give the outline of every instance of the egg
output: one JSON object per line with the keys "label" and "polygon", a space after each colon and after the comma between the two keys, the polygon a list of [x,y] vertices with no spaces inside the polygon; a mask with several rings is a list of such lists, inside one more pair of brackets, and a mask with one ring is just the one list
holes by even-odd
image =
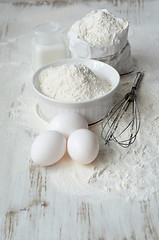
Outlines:
{"label": "egg", "polygon": [[97,138],[95,134],[91,131],[87,129],[78,129],[72,133],[68,139],[67,146],[67,150],[72,160],[76,161],[82,164],[88,164],[95,160],[98,154],[99,150],[99,143]]}
{"label": "egg", "polygon": [[78,129],[88,129],[88,123],[84,117],[76,113],[72,112],[67,112],[55,116],[50,123],[49,129],[51,130],[55,130],[60,132],[61,133],[67,138],[71,135],[72,132]]}
{"label": "egg", "polygon": [[51,165],[55,163],[61,159],[65,153],[66,149],[66,140],[64,136],[60,133],[56,131],[46,131],[35,138],[34,142],[32,143],[31,150],[31,157],[34,163],[41,166],[47,166]]}

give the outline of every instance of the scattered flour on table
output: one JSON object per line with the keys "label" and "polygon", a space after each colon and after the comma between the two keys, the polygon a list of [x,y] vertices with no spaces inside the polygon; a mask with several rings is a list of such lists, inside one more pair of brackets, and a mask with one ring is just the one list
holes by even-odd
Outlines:
{"label": "scattered flour on table", "polygon": [[39,76],[40,85],[40,89],[43,94],[51,98],[58,100],[80,101],[92,99],[103,95],[107,93],[111,90],[111,85],[108,81],[101,79],[98,78],[87,66],[80,64],[65,64],[60,66],[47,68],[42,71]]}
{"label": "scattered flour on table", "polygon": [[22,85],[21,90],[22,94],[18,96],[17,96],[16,100],[12,103],[9,115],[11,119],[15,119],[19,120],[19,124],[23,127],[26,133],[29,137],[34,137],[46,130],[47,130],[48,124],[47,122],[41,119],[37,113],[38,109],[37,100],[36,96],[33,91],[30,81],[27,80],[32,78],[32,75],[28,76],[26,73],[26,79],[24,83]]}
{"label": "scattered flour on table", "polygon": [[[54,197],[54,195],[49,195],[49,191],[55,187],[60,191],[69,195],[74,194],[81,196],[86,199],[91,198],[98,202],[99,197],[104,200],[112,196],[122,198],[145,200],[149,198],[159,190],[159,119],[158,104],[159,100],[158,87],[158,78],[159,74],[158,65],[158,53],[154,47],[154,42],[151,34],[141,34],[144,25],[146,32],[153,33],[156,39],[158,35],[158,31],[155,24],[151,32],[146,15],[136,15],[138,20],[143,16],[141,24],[136,25],[135,19],[132,41],[134,38],[134,55],[138,60],[137,65],[139,70],[144,69],[146,72],[137,96],[141,115],[141,128],[136,142],[128,149],[123,149],[114,144],[110,144],[110,146],[106,146],[100,141],[100,151],[97,160],[87,166],[80,165],[72,161],[67,155],[58,163],[51,167],[47,168],[47,192],[48,196]],[[19,77],[22,87],[22,93],[14,100],[9,113],[10,121],[16,121],[17,126],[21,127],[28,135],[28,145],[33,140],[34,136],[46,130],[49,125],[39,117],[36,110],[37,99],[31,86],[31,82],[32,76],[30,66],[27,70],[24,66],[19,65]],[[8,63],[11,59],[15,60],[15,56],[20,61],[25,61],[30,50],[30,45],[25,42],[16,40],[17,48],[13,47],[17,52],[16,56],[11,42],[6,42],[6,48],[4,48],[4,55],[2,55],[4,64]],[[60,21],[71,23],[72,22],[67,20],[73,16],[64,7],[64,17],[62,19],[57,8],[53,15],[52,9],[39,9],[43,14],[49,11],[50,20],[54,15],[54,18]],[[32,177],[33,185],[35,185],[35,192],[44,187],[41,183],[42,175],[45,179],[45,169],[34,168],[37,169]],[[130,87],[134,76],[130,75],[127,77],[122,77],[121,82],[121,86],[119,94],[123,95],[127,91],[126,86]],[[21,14],[17,14],[18,18],[24,20],[28,23],[28,9],[25,8]],[[100,139],[100,125],[91,128],[97,135]],[[37,21],[37,14],[32,14],[33,18],[31,19],[30,26]],[[72,12],[79,13],[79,5],[76,6],[72,5]],[[39,23],[41,23],[41,14],[39,14]],[[86,6],[81,10],[86,11],[85,9],[90,7]],[[22,146],[22,150],[25,152],[25,146]],[[146,45],[145,39],[145,35],[148,40]],[[98,2],[97,7],[102,3]],[[29,11],[34,11],[34,9],[29,9]],[[130,17],[134,18],[134,13]],[[10,84],[15,84],[13,80]],[[53,205],[55,201],[50,201]],[[24,46],[26,47],[24,55]],[[8,58],[9,54],[13,56]],[[66,18],[65,13],[68,12]],[[116,11],[119,11],[115,6]]]}
{"label": "scattered flour on table", "polygon": [[[115,198],[136,199],[143,200],[147,199],[159,190],[159,152],[158,148],[159,142],[159,136],[158,132],[153,130],[158,128],[159,124],[159,117],[152,105],[145,105],[145,101],[147,94],[146,85],[142,87],[142,96],[140,100],[141,123],[142,121],[141,129],[136,141],[129,149],[124,149],[113,143],[108,146],[105,146],[100,137],[101,125],[96,125],[90,129],[95,132],[99,139],[100,143],[100,150],[97,159],[92,163],[86,166],[73,162],[66,153],[64,158],[56,164],[47,168],[47,190],[51,189],[53,185],[57,188],[57,190],[67,194],[73,194],[96,200],[98,195],[98,199]],[[39,134],[47,130],[48,123],[41,119],[36,112],[36,105],[37,101],[27,77],[24,90],[21,96],[18,96],[16,101],[10,112],[10,117],[16,119],[24,128],[27,134],[31,135],[33,140],[35,135]],[[130,78],[126,77],[122,79],[121,93],[119,90],[119,97],[128,90],[127,88],[131,86],[131,82],[134,77],[130,75]],[[154,89],[154,94],[157,98],[153,100],[157,105],[158,91]],[[149,124],[150,120],[153,124]],[[151,109],[152,114],[149,113]],[[41,170],[43,172],[42,167]]]}
{"label": "scattered flour on table", "polygon": [[120,40],[119,36],[123,31],[123,30],[126,26],[127,28],[128,22],[120,18],[116,18],[105,9],[100,9],[90,12],[87,16],[76,22],[75,22],[71,28],[71,30],[74,34],[76,36],[80,39],[82,39],[89,43],[92,46],[101,46],[99,47],[105,46],[109,46],[118,43]]}

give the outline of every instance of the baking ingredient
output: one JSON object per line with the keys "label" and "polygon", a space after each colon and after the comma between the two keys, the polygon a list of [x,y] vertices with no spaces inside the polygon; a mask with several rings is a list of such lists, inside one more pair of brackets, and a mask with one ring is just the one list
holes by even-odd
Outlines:
{"label": "baking ingredient", "polygon": [[66,140],[64,136],[60,133],[56,131],[47,131],[43,133],[36,137],[32,145],[31,150],[31,157],[34,163],[41,166],[48,166],[53,164],[60,160],[63,156],[66,150]]}
{"label": "baking ingredient", "polygon": [[33,71],[35,72],[40,68],[43,66],[56,60],[66,58],[65,49],[64,45],[59,43],[50,45],[41,45],[35,42],[35,40],[33,40],[32,45],[32,59]]}
{"label": "baking ingredient", "polygon": [[111,14],[105,9],[97,9],[99,10],[95,10],[90,13],[85,17],[78,21],[73,24],[71,28],[71,32],[78,38],[84,40],[92,46],[96,46],[101,47],[114,45],[118,43],[121,39],[123,32],[128,26],[128,22],[120,18],[117,18]]}
{"label": "baking ingredient", "polygon": [[[51,168],[39,168],[32,166],[32,162],[26,159],[29,148],[30,141],[37,135],[48,128],[48,123],[38,116],[36,109],[36,105],[38,100],[32,89],[29,79],[31,79],[32,75],[29,55],[31,34],[27,31],[38,21],[41,22],[41,14],[47,20],[49,16],[60,21],[64,22],[66,26],[70,25],[76,16],[82,17],[82,15],[94,8],[103,7],[105,3],[102,1],[95,2],[91,0],[88,5],[84,4],[73,4],[69,6],[70,12],[67,7],[54,8],[44,5],[37,9],[38,15],[29,8],[25,7],[21,14],[18,8],[11,6],[10,10],[16,11],[17,15],[14,21],[9,20],[10,29],[15,26],[15,23],[20,24],[24,19],[28,19],[25,29],[20,27],[16,28],[16,35],[12,38],[11,33],[5,36],[5,31],[2,33],[1,42],[2,47],[1,58],[3,57],[1,64],[1,79],[3,86],[3,90],[1,94],[5,101],[2,107],[7,116],[7,110],[9,115],[9,124],[6,122],[1,132],[5,137],[1,144],[2,149],[7,146],[11,151],[1,151],[2,156],[6,159],[2,162],[1,173],[1,189],[5,186],[10,178],[7,176],[3,179],[3,162],[6,168],[5,172],[19,180],[18,189],[25,186],[25,196],[26,204],[21,206],[22,209],[30,204],[30,191],[35,194],[33,199],[48,200],[49,206],[44,211],[49,211],[54,208],[55,202],[49,200],[52,198],[54,189],[63,197],[72,196],[87,202],[96,202],[98,196],[98,201],[112,203],[112,198],[118,210],[124,212],[119,206],[121,201],[126,210],[125,216],[127,216],[127,206],[131,206],[131,209],[137,209],[139,220],[141,217],[139,210],[141,201],[144,200],[149,203],[149,199],[154,199],[159,190],[159,133],[158,128],[159,124],[158,101],[159,103],[158,84],[158,76],[159,48],[154,48],[154,39],[157,39],[159,35],[159,28],[156,27],[157,11],[158,2],[156,1],[153,7],[150,1],[146,1],[144,9],[140,6],[140,14],[136,14],[138,6],[133,4],[128,9],[128,14],[125,10],[129,2],[122,1],[122,15],[125,18],[129,16],[131,23],[130,41],[133,48],[133,54],[135,59],[136,71],[145,70],[144,84],[142,83],[138,97],[141,116],[141,130],[134,146],[127,149],[122,148],[113,143],[107,146],[100,142],[100,150],[96,161],[88,165],[77,164],[69,159],[71,158],[66,154],[65,157]],[[118,101],[131,87],[135,74],[134,73],[121,76],[120,86],[116,97]],[[18,139],[24,139],[21,148],[15,148],[19,145],[18,140],[13,144],[7,142],[8,137],[13,136],[15,130],[18,135]],[[15,181],[8,182],[10,187],[6,194],[1,194],[1,198],[6,195],[11,200],[15,192]],[[107,0],[107,7],[111,8],[115,14],[119,14],[119,8]],[[101,124],[91,127],[91,128],[97,135],[100,140]],[[16,191],[18,199],[24,199],[24,194],[20,191]],[[6,197],[3,205],[6,206],[6,211],[15,209],[15,206],[5,205]],[[151,22],[147,16],[150,9],[155,10],[151,17]],[[6,79],[14,79],[14,84],[9,83]],[[5,154],[10,154],[14,157],[5,158]],[[72,204],[72,208],[76,211],[76,204]],[[7,55],[9,48],[16,51],[11,51]],[[147,209],[145,214],[149,215],[149,209]],[[6,11],[1,12],[3,17],[6,13]],[[78,210],[80,206],[83,210],[83,205],[78,205]],[[7,126],[7,135],[4,134]],[[146,203],[143,201],[142,209]],[[150,93],[151,91],[151,97],[147,99]],[[153,204],[158,204],[155,200]],[[154,208],[151,203],[150,208]],[[46,194],[45,187],[48,189]],[[57,198],[56,203],[60,200]],[[1,120],[5,120],[4,116]]]}
{"label": "baking ingredient", "polygon": [[128,42],[128,32],[129,26],[128,22],[114,16],[105,9],[99,9],[90,13],[85,17],[78,21],[73,24],[68,33],[69,43],[69,47],[72,57],[77,57],[97,59],[97,60],[102,61],[110,65],[116,69],[120,74],[124,74],[133,71],[133,63],[131,55],[131,50],[130,45]]}
{"label": "baking ingredient", "polygon": [[41,92],[45,95],[51,98],[58,100],[79,101],[92,99],[103,95],[107,93],[111,90],[111,86],[109,82],[107,80],[99,79],[87,66],[80,64],[65,64],[60,66],[54,67],[50,67],[45,69],[39,74],[40,88]]}
{"label": "baking ingredient", "polygon": [[[53,183],[56,189],[66,194],[73,194],[82,196],[85,199],[96,200],[97,194],[100,200],[114,198],[146,200],[158,191],[159,181],[158,177],[159,173],[159,160],[158,153],[159,135],[157,130],[159,125],[158,112],[155,111],[159,100],[158,91],[155,87],[158,82],[157,75],[153,76],[150,84],[149,77],[145,73],[144,83],[140,89],[140,109],[143,114],[141,114],[141,120],[143,123],[141,126],[141,130],[134,146],[130,149],[123,149],[115,144],[110,144],[109,146],[105,146],[100,136],[101,128],[101,124],[90,127],[97,136],[100,142],[100,150],[96,161],[86,166],[81,164],[76,164],[76,162],[72,162],[66,153],[62,160],[52,167],[54,168],[47,169],[47,183],[48,189],[51,189]],[[36,111],[37,98],[33,93],[32,87],[28,79],[32,77],[28,67],[19,73],[23,79],[22,92],[17,96],[15,101],[10,108],[9,116],[11,121],[18,123],[23,134],[21,137],[28,136],[28,143],[30,142],[30,138],[33,138],[43,131],[48,129],[48,123],[41,118],[39,116]],[[121,77],[121,86],[118,91],[117,97],[118,101],[132,86],[132,81],[135,77],[134,73]],[[32,162],[29,162],[29,166],[32,170],[31,174],[34,182],[36,182],[39,172],[38,168],[32,167]],[[147,105],[147,95],[150,88],[153,93],[152,98],[149,105]],[[45,185],[45,169],[40,169],[42,177],[42,185]],[[15,66],[11,67],[13,73],[15,73]],[[38,191],[35,183],[33,190]],[[150,136],[153,135],[151,142],[148,136]],[[153,115],[149,115],[152,110]],[[146,54],[145,50],[142,54]],[[153,121],[153,125],[149,123]],[[6,68],[6,74],[7,72],[7,65]],[[12,131],[13,127],[9,130]]]}
{"label": "baking ingredient", "polygon": [[61,33],[60,30],[61,26],[59,24],[52,22],[48,22],[35,27],[34,32],[34,37],[32,41],[32,64],[34,72],[46,64],[47,64],[55,60],[66,58],[66,51],[64,43],[61,37]]}
{"label": "baking ingredient", "polygon": [[75,131],[70,135],[70,136],[67,143],[67,149],[70,156],[73,160],[78,162],[82,164],[88,164],[95,160],[98,154],[99,150],[99,144],[98,140],[96,136],[92,131],[85,129],[79,129]]}
{"label": "baking ingredient", "polygon": [[88,124],[85,118],[83,117],[79,114],[72,112],[66,112],[55,116],[50,123],[49,129],[51,130],[55,130],[60,132],[61,133],[67,138],[71,135],[72,132],[76,130],[81,128],[86,129],[88,129]]}

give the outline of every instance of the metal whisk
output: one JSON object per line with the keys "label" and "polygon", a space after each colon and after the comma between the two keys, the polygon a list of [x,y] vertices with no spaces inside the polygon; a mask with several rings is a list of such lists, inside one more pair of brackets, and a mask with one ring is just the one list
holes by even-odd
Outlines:
{"label": "metal whisk", "polygon": [[[123,99],[122,99],[113,106],[106,115],[102,122],[102,130],[101,135],[105,142],[105,146],[109,141],[114,141],[118,143],[120,145],[125,148],[129,147],[135,141],[140,128],[140,116],[136,100],[136,91],[144,75],[143,72],[138,72],[135,80],[131,89],[131,91],[126,94]],[[129,109],[131,105],[131,111],[128,111],[128,107]],[[119,124],[121,118],[122,120],[121,124]]]}

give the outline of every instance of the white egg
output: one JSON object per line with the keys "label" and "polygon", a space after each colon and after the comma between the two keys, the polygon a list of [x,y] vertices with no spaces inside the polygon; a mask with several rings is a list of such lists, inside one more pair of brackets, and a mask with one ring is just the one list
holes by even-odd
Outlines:
{"label": "white egg", "polygon": [[64,136],[60,133],[56,131],[47,131],[43,133],[36,137],[31,147],[31,157],[34,163],[41,166],[47,166],[51,165],[55,163],[61,159],[65,153],[66,149],[66,140]]}
{"label": "white egg", "polygon": [[49,129],[51,130],[55,130],[60,132],[61,133],[67,138],[71,135],[72,132],[78,129],[88,129],[88,123],[84,117],[76,113],[72,112],[67,112],[58,115],[54,117],[50,123]]}
{"label": "white egg", "polygon": [[69,154],[72,159],[73,160],[83,164],[88,164],[95,160],[96,156],[97,157],[99,150],[99,144],[98,140],[96,136],[92,131],[85,129],[78,129],[72,133],[68,139],[67,146],[67,150]]}

